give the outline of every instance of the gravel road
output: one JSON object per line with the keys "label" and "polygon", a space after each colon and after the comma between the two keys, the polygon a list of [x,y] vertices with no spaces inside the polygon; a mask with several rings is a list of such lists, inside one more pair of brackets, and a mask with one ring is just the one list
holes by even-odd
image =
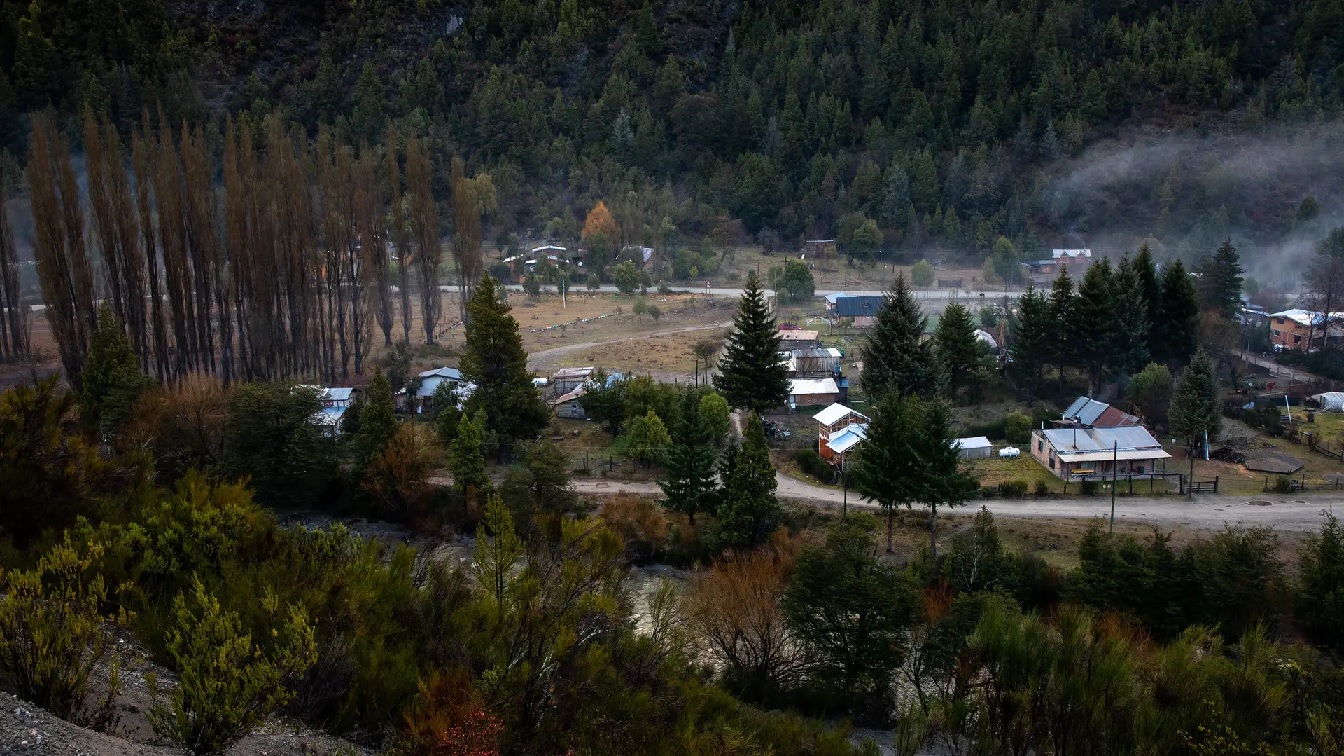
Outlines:
{"label": "gravel road", "polygon": [[[1269,526],[1286,531],[1313,531],[1319,529],[1324,519],[1323,511],[1344,512],[1344,497],[1333,496],[1309,497],[1200,495],[1192,501],[1178,496],[1156,497],[1119,497],[1116,501],[1116,521],[1181,527],[1196,530],[1220,530],[1226,525]],[[972,515],[982,503],[997,517],[1023,519],[1033,518],[1060,519],[1110,517],[1109,497],[1098,496],[1089,498],[1061,498],[1010,500],[993,499],[975,502],[970,506],[948,512],[951,516]],[[777,473],[778,497],[832,510],[841,507],[844,495],[841,490],[815,486]],[[593,495],[616,494],[661,495],[661,489],[654,483],[583,479],[571,483],[577,492]],[[861,509],[875,509],[874,505],[849,492],[849,506]]]}

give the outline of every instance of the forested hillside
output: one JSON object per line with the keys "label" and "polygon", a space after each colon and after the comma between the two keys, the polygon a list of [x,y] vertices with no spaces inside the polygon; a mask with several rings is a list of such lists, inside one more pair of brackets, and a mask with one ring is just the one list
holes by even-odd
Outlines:
{"label": "forested hillside", "polygon": [[[1344,93],[1344,9],[1334,0],[1215,0],[1198,4],[1136,0],[981,3],[964,0],[837,2],[562,0],[451,3],[440,0],[241,0],[4,0],[0,7],[0,137],[14,154],[25,150],[26,111],[50,104],[73,118],[85,102],[110,113],[124,131],[139,121],[141,106],[162,103],[170,119],[219,124],[226,112],[249,112],[255,125],[274,108],[315,136],[320,123],[335,124],[355,141],[380,141],[386,120],[428,137],[438,154],[463,154],[471,174],[484,169],[493,176],[501,204],[486,240],[534,228],[539,236],[576,238],[585,209],[606,198],[627,241],[659,245],[709,236],[790,244],[802,235],[837,235],[856,256],[934,246],[975,256],[1004,234],[1026,249],[1079,235],[1084,243],[1122,220],[1124,240],[1153,233],[1160,249],[1205,251],[1229,232],[1269,245],[1292,232],[1303,215],[1332,211],[1335,171],[1269,172],[1268,179],[1218,170],[1227,133],[1251,140],[1315,121],[1311,151],[1339,143],[1331,125]],[[1101,159],[1087,148],[1153,141],[1172,132],[1207,140],[1194,148],[1150,152],[1111,168],[1108,180],[1141,164],[1143,176],[1110,184],[1081,204],[1071,180]],[[435,192],[448,196],[447,177],[437,176]],[[1098,206],[1125,216],[1101,217]]]}

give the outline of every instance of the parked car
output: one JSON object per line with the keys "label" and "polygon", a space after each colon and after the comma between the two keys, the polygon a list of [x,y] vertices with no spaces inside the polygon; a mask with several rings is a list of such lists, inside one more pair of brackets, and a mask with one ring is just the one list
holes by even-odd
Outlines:
{"label": "parked car", "polygon": [[1009,459],[1017,459],[1020,455],[1020,450],[1016,447],[1009,446],[1001,449],[998,454],[1000,458]]}

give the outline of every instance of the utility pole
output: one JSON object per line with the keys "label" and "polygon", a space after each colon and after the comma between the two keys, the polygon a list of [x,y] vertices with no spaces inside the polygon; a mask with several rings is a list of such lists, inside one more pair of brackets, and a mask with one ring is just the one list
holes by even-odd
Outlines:
{"label": "utility pole", "polygon": [[1109,532],[1113,533],[1115,516],[1115,508],[1116,490],[1118,482],[1118,441],[1113,439],[1113,475],[1111,491],[1111,505],[1110,528]]}

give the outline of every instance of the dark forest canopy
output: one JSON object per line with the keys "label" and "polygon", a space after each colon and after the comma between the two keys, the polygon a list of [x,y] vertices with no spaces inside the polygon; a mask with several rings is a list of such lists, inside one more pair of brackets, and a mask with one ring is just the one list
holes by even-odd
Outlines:
{"label": "dark forest canopy", "polygon": [[[875,219],[888,249],[933,246],[985,253],[1001,234],[1024,246],[1096,230],[1044,199],[1052,166],[1134,126],[1183,131],[1229,127],[1245,131],[1335,117],[1344,93],[1344,10],[1335,0],[1214,0],[1200,4],[1131,0],[982,3],[967,0],[842,2],[660,2],[561,0],[449,3],[438,0],[314,0],[284,3],[165,0],[0,0],[0,139],[16,155],[26,148],[24,111],[51,105],[74,119],[86,102],[129,131],[146,101],[163,104],[170,120],[221,123],[225,113],[251,113],[255,127],[274,108],[315,136],[320,123],[333,125],[354,143],[379,141],[389,118],[402,132],[427,134],[437,153],[465,155],[470,172],[489,171],[500,193],[500,212],[489,235],[534,229],[537,235],[575,239],[585,209],[607,199],[628,243],[660,244],[705,237],[729,215],[734,234],[833,235]],[[1306,192],[1300,185],[1262,190],[1269,207],[1221,202],[1198,173],[1176,172],[1123,206],[1150,222],[1137,230],[1207,249],[1226,231],[1170,217],[1211,217],[1271,235],[1290,232]],[[436,194],[449,195],[447,176],[436,176]]]}

